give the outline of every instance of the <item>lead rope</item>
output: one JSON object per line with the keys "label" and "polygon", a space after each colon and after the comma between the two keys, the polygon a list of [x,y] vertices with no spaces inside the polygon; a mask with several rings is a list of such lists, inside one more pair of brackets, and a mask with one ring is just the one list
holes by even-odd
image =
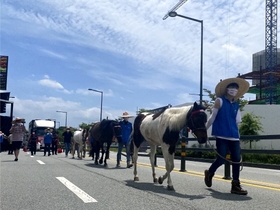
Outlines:
{"label": "lead rope", "polygon": [[[238,162],[234,162],[225,158],[217,152],[217,151],[213,146],[209,140],[209,139],[207,140],[210,146],[217,155],[224,160],[232,164],[241,164],[240,171],[244,170],[243,169],[243,159],[241,154],[240,156],[240,161]],[[196,138],[197,138],[195,134],[192,132],[192,135]]]}

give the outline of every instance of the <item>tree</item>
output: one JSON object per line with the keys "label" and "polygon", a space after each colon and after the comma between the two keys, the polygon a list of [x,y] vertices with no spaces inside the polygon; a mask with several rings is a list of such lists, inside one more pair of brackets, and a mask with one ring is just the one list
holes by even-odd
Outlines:
{"label": "tree", "polygon": [[[252,111],[251,113],[247,113],[242,117],[242,121],[239,127],[240,136],[241,135],[259,135],[259,131],[263,131],[262,123],[260,121],[261,117],[260,116],[256,116]],[[245,143],[250,143],[250,149],[252,149],[252,142],[255,141],[260,141],[258,140],[251,139],[249,140],[241,140]]]}

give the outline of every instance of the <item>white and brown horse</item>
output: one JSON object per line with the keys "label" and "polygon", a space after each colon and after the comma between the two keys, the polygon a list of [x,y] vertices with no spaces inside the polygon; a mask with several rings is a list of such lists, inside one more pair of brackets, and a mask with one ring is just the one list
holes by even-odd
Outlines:
{"label": "white and brown horse", "polygon": [[[205,108],[199,105],[195,102],[193,106],[175,107],[168,108],[158,113],[154,114],[139,114],[136,118],[134,122],[133,138],[134,146],[134,152],[133,156],[134,164],[134,181],[140,181],[137,172],[137,165],[138,151],[141,143],[146,140],[150,146],[150,160],[152,168],[152,174],[154,183],[162,184],[167,177],[168,189],[170,190],[174,190],[170,174],[174,167],[174,156],[176,144],[179,139],[179,134],[180,130],[186,126],[190,128],[196,137],[199,143],[205,143],[207,139],[207,131],[205,125],[207,120],[207,116],[205,112],[204,113]],[[161,146],[162,151],[165,162],[166,173],[161,177],[157,178],[155,171],[154,159],[156,151],[156,146]]]}
{"label": "white and brown horse", "polygon": [[85,157],[86,137],[87,139],[88,131],[84,129],[82,130],[78,130],[74,132],[72,140],[72,149],[71,154],[72,152],[72,157],[74,160],[75,150],[77,150],[78,155],[78,158],[82,159],[82,157]]}

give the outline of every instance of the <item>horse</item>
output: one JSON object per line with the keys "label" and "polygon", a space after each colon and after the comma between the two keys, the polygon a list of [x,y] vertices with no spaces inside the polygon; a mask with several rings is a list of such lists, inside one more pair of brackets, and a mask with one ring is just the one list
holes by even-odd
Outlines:
{"label": "horse", "polygon": [[[137,165],[138,153],[140,145],[145,139],[150,146],[150,161],[152,169],[153,182],[156,183],[162,184],[167,177],[167,190],[174,190],[170,174],[174,167],[174,156],[176,144],[179,139],[179,132],[186,126],[190,128],[195,136],[196,136],[199,143],[205,143],[208,138],[206,126],[207,116],[205,112],[205,107],[199,105],[195,102],[193,105],[181,107],[173,107],[165,109],[160,112],[155,114],[147,113],[142,113],[137,115],[134,122],[134,127],[132,135],[133,136],[134,152],[133,156],[134,166],[134,181],[140,181],[137,172]],[[162,151],[165,162],[165,166],[166,172],[162,177],[157,178],[155,170],[154,160],[157,146],[161,146]]]}
{"label": "horse", "polygon": [[77,155],[79,159],[82,159],[83,155],[82,156],[84,141],[84,136],[86,132],[85,130],[78,130],[74,132],[72,140],[72,149],[71,154],[72,152],[72,157],[74,160],[75,149],[77,149],[77,151],[78,155]]}
{"label": "horse", "polygon": [[[114,138],[117,138],[118,142],[121,142],[122,140],[121,128],[118,121],[112,120],[105,120],[105,119],[100,122],[95,123],[91,128],[90,131],[90,135],[94,140],[95,148],[93,148],[93,152],[96,154],[95,157],[95,164],[98,165],[98,159],[99,159],[99,164],[103,164],[103,159],[104,157],[104,166],[108,168],[107,161],[106,161],[109,157],[109,149]],[[100,159],[99,158],[99,152],[101,147],[102,151],[102,155]],[[105,151],[104,149],[104,143],[106,148],[106,152],[105,159],[104,156]]]}

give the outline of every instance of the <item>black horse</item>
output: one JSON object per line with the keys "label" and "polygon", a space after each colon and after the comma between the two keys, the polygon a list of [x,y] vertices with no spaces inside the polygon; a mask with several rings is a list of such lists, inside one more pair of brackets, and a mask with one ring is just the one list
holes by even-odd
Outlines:
{"label": "black horse", "polygon": [[[94,143],[93,154],[95,154],[95,164],[98,164],[98,158],[99,160],[99,164],[103,163],[104,154],[106,149],[106,154],[104,161],[104,166],[107,167],[107,161],[106,161],[109,157],[109,149],[111,145],[114,138],[117,138],[118,142],[121,142],[122,140],[121,128],[118,121],[113,120],[101,120],[103,121],[94,124],[90,130],[90,135],[92,139],[93,137]],[[100,147],[102,150],[102,155],[100,159],[99,158]],[[105,150],[104,148],[105,146],[106,148]]]}

